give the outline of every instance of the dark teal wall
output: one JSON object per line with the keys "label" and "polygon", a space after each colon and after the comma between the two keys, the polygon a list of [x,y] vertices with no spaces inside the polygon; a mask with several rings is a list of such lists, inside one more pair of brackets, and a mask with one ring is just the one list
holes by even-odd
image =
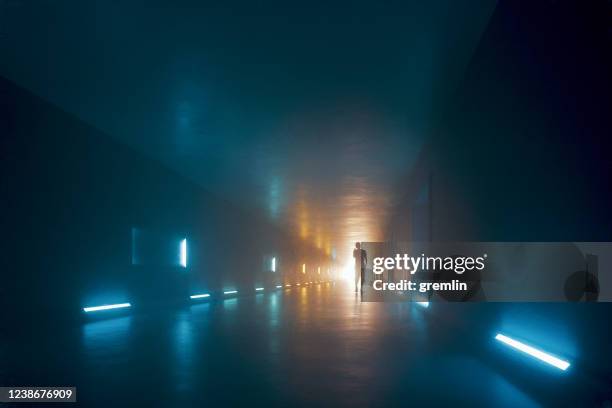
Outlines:
{"label": "dark teal wall", "polygon": [[[11,306],[3,311],[14,310],[35,316],[67,316],[87,305],[131,301],[135,307],[182,300],[193,292],[235,289],[248,293],[256,287],[287,279],[306,278],[295,273],[303,259],[323,264],[326,260],[322,254],[303,245],[254,213],[250,213],[210,194],[156,162],[136,152],[5,80],[0,80],[1,190],[2,201],[0,217],[2,228],[2,300]],[[180,237],[188,238],[188,269],[172,264],[132,265],[132,231],[134,227],[168,237],[169,248],[159,248],[163,251],[177,251]],[[263,271],[262,258],[273,253],[278,257],[278,273]]]}
{"label": "dark teal wall", "polygon": [[[501,1],[498,5],[453,99],[439,113],[438,121],[412,173],[406,177],[408,194],[398,209],[388,234],[403,239],[427,240],[432,232],[434,240],[499,241],[612,241],[612,116],[609,111],[612,88],[612,64],[611,43],[606,2],[557,2]],[[604,374],[596,379],[605,384],[612,360],[607,353],[612,336],[609,326],[611,304],[519,304],[482,303],[478,304],[438,304],[429,310],[440,318],[456,323],[458,336],[492,336],[498,330],[505,330],[586,365],[578,370]],[[541,385],[542,377],[535,373],[517,381],[532,381],[535,388]],[[428,188],[431,179],[431,201],[420,193]],[[431,232],[428,222],[421,218],[431,216]]]}
{"label": "dark teal wall", "polygon": [[409,193],[398,211],[404,222],[392,226],[391,230],[412,228],[408,223],[410,208],[423,204],[422,191],[432,179],[433,239],[463,239],[499,241],[612,241],[612,154],[610,100],[612,93],[612,58],[606,2],[587,2],[583,3],[511,1],[499,3],[485,31],[454,97],[441,107],[417,165],[406,179]]}

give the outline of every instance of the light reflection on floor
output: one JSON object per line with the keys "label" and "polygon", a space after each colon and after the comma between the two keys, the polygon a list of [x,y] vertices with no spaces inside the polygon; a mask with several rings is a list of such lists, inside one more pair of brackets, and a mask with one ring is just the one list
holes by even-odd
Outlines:
{"label": "light reflection on floor", "polygon": [[127,348],[127,342],[132,322],[132,316],[124,316],[88,322],[83,325],[83,343],[85,350],[99,353],[99,356],[104,357],[112,356],[113,353],[119,353],[124,352]]}
{"label": "light reflection on floor", "polygon": [[[259,405],[280,406],[311,406],[315,405],[362,406],[409,404],[440,405],[463,401],[472,405],[505,406],[534,406],[556,404],[554,393],[533,393],[533,386],[527,392],[530,370],[512,374],[475,340],[450,329],[435,315],[436,303],[427,309],[408,304],[361,303],[348,285],[338,283],[314,285],[199,303],[171,310],[135,314],[84,323],[81,329],[55,333],[54,341],[41,342],[41,335],[11,346],[23,352],[9,356],[8,366],[14,383],[53,384],[62,383],[79,387],[79,400],[90,406],[115,405],[118,398],[127,405],[205,404],[214,406],[249,405],[256,399]],[[51,347],[60,349],[62,354],[57,360],[44,359]],[[33,350],[22,362],[18,358],[25,350]],[[39,375],[34,377],[30,368],[35,366]],[[554,391],[556,379],[551,377],[550,382]],[[45,360],[45,365],[32,363]]]}

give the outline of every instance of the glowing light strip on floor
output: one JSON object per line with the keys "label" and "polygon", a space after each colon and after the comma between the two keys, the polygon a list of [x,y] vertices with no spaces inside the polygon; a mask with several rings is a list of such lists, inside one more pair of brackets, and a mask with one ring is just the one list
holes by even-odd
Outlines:
{"label": "glowing light strip on floor", "polygon": [[84,312],[90,312],[107,310],[114,309],[131,307],[131,303],[123,303],[119,304],[114,304],[106,305],[91,307],[85,307],[83,308]]}
{"label": "glowing light strip on floor", "polygon": [[210,297],[210,294],[198,294],[196,295],[191,295],[190,298],[193,299],[205,298]]}
{"label": "glowing light strip on floor", "polygon": [[570,366],[570,363],[566,361],[560,359],[542,351],[513,339],[500,333],[495,336],[495,339],[504,343],[516,349],[532,356],[540,360],[558,368],[564,371]]}
{"label": "glowing light strip on floor", "polygon": [[229,291],[224,291],[223,293],[226,295],[230,294],[234,294],[238,292],[237,290],[233,290]]}

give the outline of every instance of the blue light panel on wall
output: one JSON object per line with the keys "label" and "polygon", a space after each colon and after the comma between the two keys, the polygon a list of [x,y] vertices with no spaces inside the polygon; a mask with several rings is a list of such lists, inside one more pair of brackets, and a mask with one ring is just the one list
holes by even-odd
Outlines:
{"label": "blue light panel on wall", "polygon": [[187,240],[186,238],[181,241],[180,246],[180,263],[182,267],[186,268],[187,266]]}

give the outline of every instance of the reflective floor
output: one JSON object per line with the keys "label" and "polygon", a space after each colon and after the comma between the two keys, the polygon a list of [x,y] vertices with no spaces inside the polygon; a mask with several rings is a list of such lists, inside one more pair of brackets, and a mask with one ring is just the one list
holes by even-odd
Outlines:
{"label": "reflective floor", "polygon": [[71,327],[9,336],[2,341],[3,376],[13,385],[77,385],[79,402],[92,406],[188,406],[394,406],[418,404],[422,406],[548,406],[569,403],[585,406],[599,403],[584,379],[575,372],[562,374],[540,367],[513,361],[497,347],[489,336],[456,327],[435,311],[446,305],[432,304],[427,308],[412,304],[361,303],[343,284],[328,283],[314,286],[294,288],[184,307],[157,313],[132,313]]}

